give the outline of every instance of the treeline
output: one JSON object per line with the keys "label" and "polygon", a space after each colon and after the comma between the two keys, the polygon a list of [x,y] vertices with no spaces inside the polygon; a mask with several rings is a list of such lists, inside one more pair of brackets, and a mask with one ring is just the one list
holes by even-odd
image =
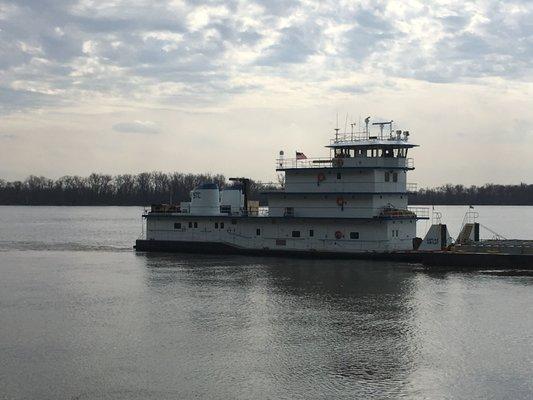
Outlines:
{"label": "treeline", "polygon": [[[228,184],[224,175],[145,172],[135,175],[127,174],[113,176],[106,174],[94,173],[87,177],[65,176],[55,180],[43,177],[31,176],[23,181],[6,182],[0,179],[0,205],[147,205],[157,203],[188,201],[190,191],[201,183],[208,182],[215,182],[222,188]],[[409,193],[409,204],[428,205],[436,204],[446,205],[533,205],[533,185],[524,184],[516,185],[503,185],[487,184],[483,186],[465,186],[448,184],[440,187],[420,189],[417,193]],[[250,190],[250,200],[260,200],[264,206],[266,200],[259,195],[261,191],[274,189],[274,185],[251,181]]]}
{"label": "treeline", "polygon": [[420,205],[492,205],[533,205],[533,185],[523,184],[517,185],[508,185],[486,184],[482,186],[474,186],[466,187],[462,185],[455,185],[449,184],[435,188],[431,188],[422,189],[415,193],[409,195],[409,203]]}
{"label": "treeline", "polygon": [[[157,203],[175,203],[189,200],[189,192],[201,183],[208,182],[216,182],[221,188],[228,184],[224,175],[144,172],[136,175],[126,174],[113,176],[106,174],[94,173],[87,177],[71,176],[65,176],[55,180],[44,177],[31,176],[23,181],[6,182],[0,179],[0,205],[137,205],[141,206]],[[259,200],[259,191],[266,190],[272,186],[252,181],[250,187],[250,198]]]}

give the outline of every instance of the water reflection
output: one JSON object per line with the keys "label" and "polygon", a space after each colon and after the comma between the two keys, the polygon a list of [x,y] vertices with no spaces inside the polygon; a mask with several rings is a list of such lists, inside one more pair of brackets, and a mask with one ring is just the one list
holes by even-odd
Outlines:
{"label": "water reflection", "polygon": [[[285,393],[326,393],[349,397],[386,393],[396,396],[404,392],[412,361],[412,308],[410,304],[414,276],[408,266],[360,261],[336,261],[233,257],[210,257],[162,255],[147,254],[146,259],[146,285],[155,295],[180,297],[170,314],[177,319],[181,333],[180,340],[186,341],[191,352],[189,362],[195,365],[201,360],[204,372],[223,381],[224,376],[240,376],[244,387],[254,382],[253,386],[281,396]],[[154,314],[160,314],[160,302],[155,302]],[[228,395],[237,395],[228,386]]]}

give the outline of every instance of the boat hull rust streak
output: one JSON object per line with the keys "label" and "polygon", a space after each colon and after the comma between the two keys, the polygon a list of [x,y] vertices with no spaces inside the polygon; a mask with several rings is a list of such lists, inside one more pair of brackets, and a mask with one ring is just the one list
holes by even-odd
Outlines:
{"label": "boat hull rust streak", "polygon": [[356,259],[391,261],[420,264],[432,269],[438,268],[443,269],[467,268],[484,269],[513,269],[520,268],[533,270],[533,254],[498,254],[476,253],[460,253],[448,251],[401,251],[379,252],[356,252],[346,253],[322,251],[269,249],[255,249],[239,247],[228,243],[214,242],[183,241],[137,240],[135,249],[139,252],[188,253],[246,255],[306,258],[335,259]]}

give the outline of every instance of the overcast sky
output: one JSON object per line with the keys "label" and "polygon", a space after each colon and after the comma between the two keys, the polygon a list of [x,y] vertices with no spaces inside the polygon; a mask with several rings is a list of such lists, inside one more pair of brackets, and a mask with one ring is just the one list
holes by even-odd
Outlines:
{"label": "overcast sky", "polygon": [[0,178],[11,180],[34,174],[56,178],[73,174],[138,172],[148,170],[222,173],[275,181],[274,161],[280,149],[292,155],[296,149],[310,156],[323,156],[338,115],[342,131],[347,117],[355,122],[369,114],[374,120],[393,119],[399,129],[410,130],[412,141],[422,146],[412,152],[417,168],[408,180],[427,187],[448,183],[468,184],[533,182],[533,1],[511,1],[306,1],[264,0],[251,1],[81,0],[0,0]]}

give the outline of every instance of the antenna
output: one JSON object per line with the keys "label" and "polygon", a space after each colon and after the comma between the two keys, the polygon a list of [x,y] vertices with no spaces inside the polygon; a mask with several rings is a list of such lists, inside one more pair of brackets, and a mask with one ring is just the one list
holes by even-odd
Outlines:
{"label": "antenna", "polygon": [[348,113],[346,113],[345,124],[344,132],[344,136],[346,136],[347,132],[347,125],[348,117]]}
{"label": "antenna", "polygon": [[367,135],[368,138],[369,130],[369,126],[370,116],[369,116],[364,120],[365,122],[366,127],[365,131]]}
{"label": "antenna", "polygon": [[336,128],[334,129],[335,131],[335,142],[339,141],[338,140],[339,126],[338,128],[339,124],[338,117],[338,111],[336,114]]}
{"label": "antenna", "polygon": [[392,126],[393,120],[386,122],[379,122],[371,124],[373,125],[379,125],[380,127],[380,138],[383,139],[383,130],[385,125],[389,125],[391,127],[390,131],[390,135],[392,138]]}

